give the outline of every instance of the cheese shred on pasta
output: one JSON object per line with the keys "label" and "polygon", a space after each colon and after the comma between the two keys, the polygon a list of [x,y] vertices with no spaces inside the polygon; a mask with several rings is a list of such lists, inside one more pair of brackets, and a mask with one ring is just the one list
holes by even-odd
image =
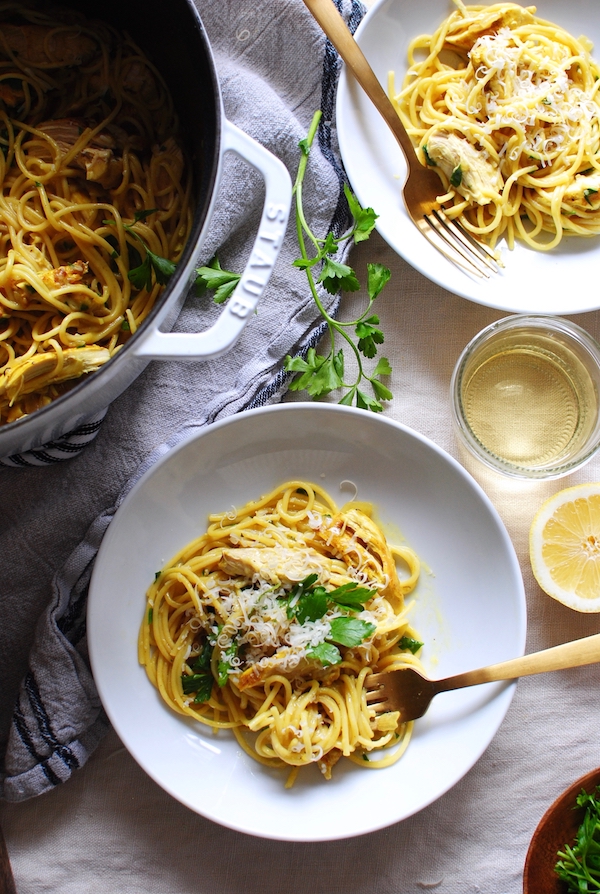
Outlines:
{"label": "cheese shred on pasta", "polygon": [[292,785],[299,768],[315,763],[327,779],[339,757],[347,757],[366,768],[384,767],[398,760],[408,743],[413,723],[401,723],[397,711],[379,715],[367,704],[363,684],[368,673],[421,664],[416,656],[421,646],[410,626],[404,597],[416,587],[420,562],[408,547],[390,547],[371,517],[369,505],[351,502],[339,510],[324,489],[304,481],[292,481],[240,509],[210,517],[208,531],[186,547],[159,573],[147,592],[146,612],[139,634],[139,661],[167,704],[177,712],[192,717],[214,729],[231,729],[246,752],[262,764],[291,768],[287,785]]}
{"label": "cheese shred on pasta", "polygon": [[488,6],[466,6],[459,0],[454,0],[458,7],[432,35],[417,36],[411,43],[408,54],[409,68],[401,90],[397,94],[391,74],[389,88],[398,113],[417,147],[421,163],[435,166],[447,191],[440,198],[450,217],[458,217],[468,230],[495,245],[502,236],[511,249],[518,238],[533,248],[548,250],[558,245],[564,235],[590,236],[600,234],[600,70],[591,56],[591,42],[583,36],[577,39],[558,26],[537,17],[535,8],[505,2]]}

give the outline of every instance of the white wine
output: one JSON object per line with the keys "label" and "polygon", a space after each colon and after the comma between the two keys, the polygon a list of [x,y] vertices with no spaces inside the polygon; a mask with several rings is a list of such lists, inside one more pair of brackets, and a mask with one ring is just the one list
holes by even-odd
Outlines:
{"label": "white wine", "polygon": [[586,440],[598,412],[592,379],[573,357],[570,366],[555,355],[536,347],[522,345],[503,350],[486,359],[463,380],[461,397],[465,418],[473,434],[484,448],[506,462],[527,467],[537,467],[564,461],[576,453]]}
{"label": "white wine", "polygon": [[466,445],[488,465],[517,477],[559,477],[589,459],[600,443],[600,348],[590,336],[574,324],[560,318],[515,316],[507,318],[488,327],[467,346],[455,368],[452,385],[454,415],[458,433]]}

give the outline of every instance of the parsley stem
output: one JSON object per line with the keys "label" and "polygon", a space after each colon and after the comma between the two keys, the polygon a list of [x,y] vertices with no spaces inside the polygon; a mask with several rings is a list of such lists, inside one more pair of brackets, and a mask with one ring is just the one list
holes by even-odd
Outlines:
{"label": "parsley stem", "polygon": [[318,252],[320,247],[319,242],[312,232],[306,221],[303,208],[302,187],[311,148],[323,113],[319,109],[314,115],[306,138],[301,144],[302,152],[292,193],[295,197],[296,203],[296,228],[298,241],[302,256],[306,261],[308,257],[305,246],[304,234],[306,233]]}
{"label": "parsley stem", "polygon": [[[295,198],[296,225],[297,237],[302,259],[308,262],[309,258],[306,247],[305,234],[310,240],[319,253],[324,240],[319,240],[313,233],[304,216],[302,189],[309,156],[322,115],[319,109],[313,116],[306,138],[301,144],[302,152],[293,189],[293,194]],[[344,383],[343,387],[347,387],[355,389],[363,376],[363,368],[359,350],[352,339],[345,330],[345,327],[355,326],[357,322],[365,316],[371,305],[363,314],[359,320],[346,323],[340,323],[330,316],[326,310],[319,296],[311,270],[307,267],[305,271],[313,298],[328,327],[332,343],[333,352],[334,331],[338,332],[346,341],[354,353],[358,366],[358,376],[353,384]],[[352,228],[340,241],[345,241],[353,236]]]}

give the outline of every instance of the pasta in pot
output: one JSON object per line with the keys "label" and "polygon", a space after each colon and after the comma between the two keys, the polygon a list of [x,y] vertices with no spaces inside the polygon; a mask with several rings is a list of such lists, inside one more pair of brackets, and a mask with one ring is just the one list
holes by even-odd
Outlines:
{"label": "pasta in pot", "polygon": [[[139,633],[139,661],[167,704],[179,713],[193,717],[215,730],[231,728],[243,749],[262,764],[291,768],[288,787],[300,768],[316,762],[326,779],[341,756],[369,768],[385,767],[399,759],[408,744],[413,723],[401,723],[397,711],[379,715],[367,704],[363,684],[368,673],[421,664],[416,654],[422,646],[410,626],[404,597],[416,587],[420,563],[411,548],[389,546],[365,504],[351,503],[339,510],[324,489],[305,481],[291,481],[238,510],[211,516],[207,532],[183,549],[157,576],[147,592],[146,612]],[[396,567],[396,559],[408,570],[401,581]],[[369,757],[385,748],[382,757]]]}
{"label": "pasta in pot", "polygon": [[558,245],[564,235],[594,236],[600,234],[600,69],[591,56],[591,43],[584,37],[577,39],[558,26],[537,17],[535,8],[505,2],[488,6],[465,6],[461,0],[455,0],[457,8],[432,35],[417,36],[409,46],[409,68],[400,92],[396,93],[392,76],[389,90],[401,119],[415,143],[421,163],[435,166],[447,191],[440,199],[450,217],[458,217],[467,230],[495,245],[502,236],[511,249],[518,238],[534,249],[549,250]]}
{"label": "pasta in pot", "polygon": [[126,342],[149,314],[187,240],[191,227],[192,169],[185,158],[172,99],[158,71],[128,36],[70,10],[54,9],[50,15],[18,2],[1,2],[0,13],[0,423],[11,422],[40,408],[60,395],[78,377],[98,369]]}

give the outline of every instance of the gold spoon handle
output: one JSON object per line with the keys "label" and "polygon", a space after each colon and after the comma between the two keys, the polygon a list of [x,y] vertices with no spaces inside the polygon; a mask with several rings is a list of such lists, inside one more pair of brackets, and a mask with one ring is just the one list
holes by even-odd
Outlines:
{"label": "gold spoon handle", "polygon": [[600,662],[600,633],[590,636],[489,666],[460,674],[437,681],[440,685],[438,692],[489,682],[513,679],[518,677],[551,671],[572,668]]}
{"label": "gold spoon handle", "polygon": [[305,4],[367,95],[379,111],[394,134],[408,160],[414,156],[414,147],[391,102],[378,80],[366,58],[331,0],[304,0]]}

